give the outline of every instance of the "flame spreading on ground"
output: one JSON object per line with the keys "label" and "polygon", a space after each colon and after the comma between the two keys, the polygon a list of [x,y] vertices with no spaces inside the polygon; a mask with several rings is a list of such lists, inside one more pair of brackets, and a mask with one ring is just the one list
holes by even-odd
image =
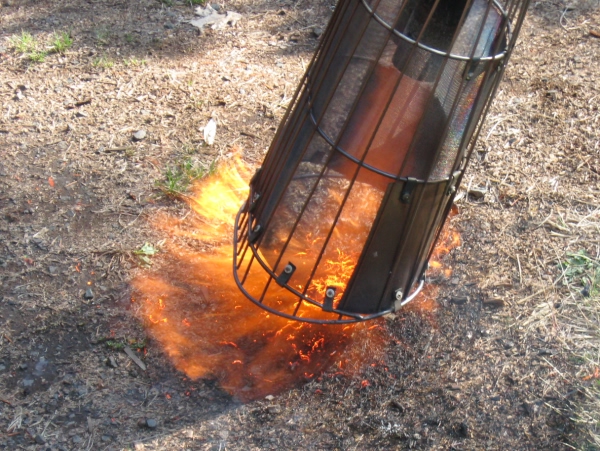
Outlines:
{"label": "flame spreading on ground", "polygon": [[[351,325],[318,325],[286,320],[258,308],[244,297],[232,278],[232,238],[235,215],[246,197],[252,168],[237,158],[219,170],[219,174],[201,182],[190,198],[190,205],[196,214],[181,219],[162,214],[152,222],[174,240],[163,248],[166,255],[158,269],[135,279],[133,283],[136,292],[132,300],[150,335],[161,344],[177,369],[193,379],[206,378],[218,380],[222,388],[243,401],[264,397],[320,376],[325,369],[334,367],[349,376],[367,363],[380,360],[388,339],[383,320]],[[446,230],[435,253],[439,256],[458,244],[458,235]],[[413,302],[413,308],[431,310],[435,308],[435,293],[430,289]],[[351,260],[342,258],[337,273],[347,280],[353,269]],[[333,285],[343,287],[345,282],[326,280],[317,289]],[[431,266],[435,269],[439,265],[437,257],[432,259]]]}

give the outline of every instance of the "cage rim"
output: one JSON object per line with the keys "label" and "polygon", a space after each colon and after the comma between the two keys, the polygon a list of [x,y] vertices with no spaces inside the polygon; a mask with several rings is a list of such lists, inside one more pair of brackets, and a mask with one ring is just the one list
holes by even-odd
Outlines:
{"label": "cage rim", "polygon": [[[389,308],[379,312],[371,314],[362,314],[350,312],[338,309],[325,310],[324,304],[317,301],[301,293],[286,283],[281,286],[299,298],[299,304],[305,301],[312,305],[319,307],[325,312],[339,315],[339,319],[321,319],[299,316],[295,314],[288,314],[269,306],[252,296],[245,288],[238,275],[238,245],[240,243],[238,236],[241,215],[245,213],[251,218],[251,212],[249,206],[248,200],[252,198],[253,192],[251,187],[248,198],[240,208],[235,218],[233,240],[233,273],[236,284],[240,290],[248,299],[261,308],[269,312],[288,319],[306,322],[316,324],[349,324],[371,320],[396,311],[416,298],[416,296],[423,290],[425,280],[424,273],[415,283],[416,287],[411,291],[409,295],[398,300]],[[272,280],[277,280],[277,276],[261,258],[248,238],[246,246],[251,249],[252,255],[269,276],[268,286]],[[248,236],[250,232],[252,221],[247,220]],[[341,319],[344,317],[349,317],[349,319]]]}
{"label": "cage rim", "polygon": [[[411,38],[401,33],[388,23],[385,19],[378,15],[376,11],[367,3],[367,0],[360,0],[362,4],[370,15],[381,25],[389,31],[400,38],[413,45],[415,45],[419,48],[430,52],[440,56],[456,60],[470,62],[481,62],[498,61],[504,59],[508,53],[508,47],[502,52],[495,55],[484,57],[471,57],[442,51],[429,46]],[[510,21],[507,13],[497,0],[491,0],[491,3],[499,10],[501,15],[505,20],[505,26],[507,33],[507,42],[510,41],[511,32]]]}

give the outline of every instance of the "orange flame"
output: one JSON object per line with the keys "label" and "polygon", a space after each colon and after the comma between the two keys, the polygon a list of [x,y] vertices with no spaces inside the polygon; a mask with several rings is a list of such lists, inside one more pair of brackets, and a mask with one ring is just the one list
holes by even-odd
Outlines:
{"label": "orange flame", "polygon": [[[139,276],[133,282],[136,293],[130,304],[145,324],[150,335],[160,343],[176,367],[192,379],[203,378],[217,379],[224,390],[245,401],[276,393],[317,376],[332,365],[350,375],[364,364],[380,359],[387,341],[385,328],[372,323],[352,325],[318,325],[286,320],[256,307],[240,292],[232,276],[232,240],[235,215],[247,196],[252,167],[235,158],[221,169],[218,175],[204,180],[195,187],[189,206],[197,213],[181,219],[161,214],[152,222],[172,239],[163,249],[164,260],[156,263],[153,273]],[[342,293],[359,255],[351,255],[339,245],[336,258],[326,256],[321,265],[327,270],[319,272],[309,288],[323,293],[328,286],[339,287],[338,293]],[[334,274],[321,278],[320,274]]]}

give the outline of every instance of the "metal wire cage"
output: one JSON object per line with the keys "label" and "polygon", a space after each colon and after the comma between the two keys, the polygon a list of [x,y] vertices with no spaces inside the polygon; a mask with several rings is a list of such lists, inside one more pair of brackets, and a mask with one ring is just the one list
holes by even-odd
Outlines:
{"label": "metal wire cage", "polygon": [[241,291],[253,302],[274,313],[292,319],[321,323],[345,323],[367,320],[398,309],[412,299],[422,287],[428,261],[474,147],[476,139],[527,10],[528,0],[340,0],[314,57],[277,132],[261,168],[250,182],[250,195],[237,215],[234,236],[234,277]]}

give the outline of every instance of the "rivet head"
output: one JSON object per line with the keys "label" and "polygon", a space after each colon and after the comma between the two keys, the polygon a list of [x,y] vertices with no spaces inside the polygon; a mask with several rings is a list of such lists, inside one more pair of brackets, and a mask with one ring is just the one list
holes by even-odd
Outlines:
{"label": "rivet head", "polygon": [[404,193],[402,196],[402,201],[407,202],[410,200],[410,194],[408,193]]}
{"label": "rivet head", "polygon": [[292,267],[289,263],[284,269],[284,271],[287,275],[288,274],[292,273],[293,268]]}
{"label": "rivet head", "polygon": [[403,291],[401,289],[397,289],[395,292],[395,296],[396,300],[401,301],[403,297]]}
{"label": "rivet head", "polygon": [[255,233],[258,233],[261,229],[261,228],[260,224],[259,224],[255,226],[252,231]]}
{"label": "rivet head", "polygon": [[331,288],[330,288],[326,290],[326,297],[331,298],[333,298],[335,294],[335,290]]}

